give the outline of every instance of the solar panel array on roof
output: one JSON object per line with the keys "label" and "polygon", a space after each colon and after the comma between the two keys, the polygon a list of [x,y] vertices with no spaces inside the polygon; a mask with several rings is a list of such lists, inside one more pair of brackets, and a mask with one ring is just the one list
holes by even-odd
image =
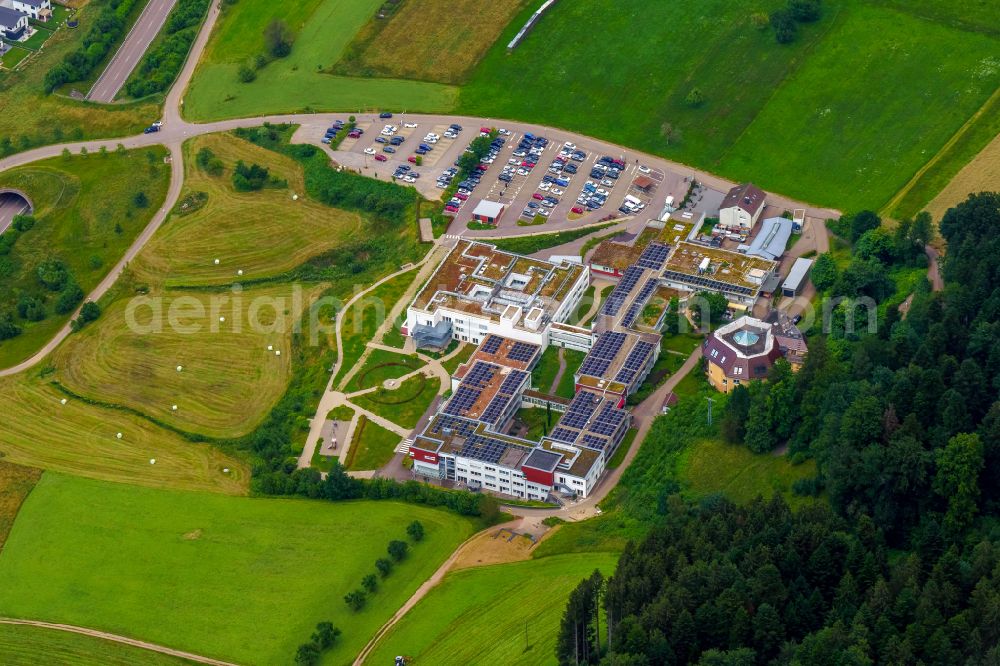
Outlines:
{"label": "solar panel array on roof", "polygon": [[512,370],[504,380],[498,390],[498,394],[509,396],[515,394],[524,381],[530,376],[528,372],[517,370]]}
{"label": "solar panel array on roof", "polygon": [[621,382],[627,384],[631,383],[643,366],[655,347],[652,343],[639,340],[629,353],[622,367],[615,377],[615,381]]}
{"label": "solar panel array on roof", "polygon": [[430,432],[435,435],[445,434],[444,431],[449,431],[449,434],[454,434],[459,436],[466,437],[474,431],[477,426],[476,422],[468,419],[446,414],[439,414],[432,423]]}
{"label": "solar panel array on roof", "polygon": [[606,438],[590,434],[584,434],[580,441],[583,446],[601,451],[605,451],[611,441]]}
{"label": "solar panel array on roof", "polygon": [[637,266],[654,270],[661,270],[663,267],[669,254],[669,246],[656,242],[652,242],[645,249],[636,263]]}
{"label": "solar panel array on roof", "polygon": [[628,296],[635,287],[644,270],[637,266],[633,265],[626,269],[617,285],[602,308],[602,314],[613,316],[617,314],[626,301]]}
{"label": "solar panel array on roof", "polygon": [[591,393],[583,392],[579,392],[574,398],[563,417],[560,420],[560,425],[582,430],[586,428],[587,423],[600,402],[600,398]]}
{"label": "solar panel array on roof", "polygon": [[495,354],[499,349],[503,341],[502,337],[490,334],[482,344],[481,348],[484,353],[489,354]]}
{"label": "solar panel array on roof", "polygon": [[464,444],[459,455],[493,464],[498,463],[507,449],[508,445],[498,440],[480,435],[472,435]]}
{"label": "solar panel array on roof", "polygon": [[482,390],[478,388],[474,388],[463,383],[458,388],[446,406],[444,412],[446,414],[461,416],[465,414],[474,405],[481,395]]}
{"label": "solar panel array on roof", "polygon": [[499,394],[492,399],[480,418],[480,420],[495,426],[512,400],[512,394],[503,395]]}
{"label": "solar panel array on roof", "polygon": [[556,427],[549,436],[549,437],[555,440],[567,443],[573,443],[577,439],[578,433],[575,431],[568,428],[560,427]]}
{"label": "solar panel array on roof", "polygon": [[538,346],[530,343],[522,342],[519,341],[514,343],[507,355],[507,358],[513,361],[527,362],[531,360],[538,350]]}
{"label": "solar panel array on roof", "polygon": [[631,327],[648,298],[651,296],[657,285],[657,278],[650,278],[645,283],[643,287],[622,319],[622,325],[626,327]]}
{"label": "solar panel array on roof", "polygon": [[590,424],[588,430],[599,435],[610,436],[614,434],[626,419],[626,411],[617,408],[612,402],[607,402],[600,411],[593,423]]}
{"label": "solar panel array on roof", "polygon": [[480,389],[484,389],[489,383],[500,369],[500,367],[494,364],[481,361],[477,361],[462,380],[462,384]]}
{"label": "solar panel array on roof", "polygon": [[581,365],[579,374],[600,377],[608,368],[621,349],[627,337],[625,333],[610,331],[602,334]]}

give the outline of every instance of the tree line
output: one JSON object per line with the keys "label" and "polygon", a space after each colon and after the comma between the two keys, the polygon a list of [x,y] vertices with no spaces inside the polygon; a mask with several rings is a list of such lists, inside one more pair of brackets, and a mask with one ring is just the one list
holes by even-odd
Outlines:
{"label": "tree line", "polygon": [[104,0],[101,4],[101,10],[92,26],[83,39],[79,48],[65,55],[62,61],[47,72],[44,81],[45,92],[50,93],[59,86],[73,82],[87,80],[110,53],[115,46],[125,34],[128,23],[128,18],[139,0]]}
{"label": "tree line", "polygon": [[162,30],[162,40],[148,51],[141,63],[126,85],[125,90],[130,97],[138,98],[167,90],[176,78],[199,31],[199,27],[211,0],[180,0],[171,12]]}

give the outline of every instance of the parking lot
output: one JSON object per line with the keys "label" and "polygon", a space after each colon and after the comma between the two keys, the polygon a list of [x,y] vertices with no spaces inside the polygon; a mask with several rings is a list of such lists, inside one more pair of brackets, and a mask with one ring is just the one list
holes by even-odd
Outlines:
{"label": "parking lot", "polygon": [[[646,164],[647,159],[568,132],[514,123],[460,120],[454,124],[406,113],[383,119],[373,115],[358,119],[357,126],[365,131],[360,139],[346,139],[333,155],[339,163],[384,180],[402,176],[399,167],[410,166],[408,172],[420,174],[412,184],[427,198],[439,199],[443,191],[436,183],[442,173],[451,168],[484,126],[501,130],[498,138],[504,140],[482,166],[478,184],[462,193],[451,232],[472,235],[490,234],[494,231],[473,232],[466,228],[474,208],[482,200],[497,201],[506,207],[496,228],[524,234],[537,225],[537,231],[555,231],[629,216],[658,217],[668,197],[679,203],[690,186],[689,178],[654,164]],[[386,123],[398,127],[396,135],[404,138],[393,154],[384,152],[385,145],[374,142]],[[429,148],[418,167],[414,162],[415,152],[422,142]],[[462,126],[455,139],[444,136],[450,124]],[[439,137],[434,144],[423,141],[430,133]],[[376,161],[376,155],[384,155],[385,161]],[[645,178],[640,189],[635,180]]]}

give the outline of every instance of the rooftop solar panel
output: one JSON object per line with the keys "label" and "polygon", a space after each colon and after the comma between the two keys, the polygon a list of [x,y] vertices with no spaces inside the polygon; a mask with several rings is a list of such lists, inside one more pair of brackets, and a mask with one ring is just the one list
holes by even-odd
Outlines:
{"label": "rooftop solar panel", "polygon": [[481,347],[482,351],[487,354],[495,354],[499,349],[504,339],[495,335],[490,335],[483,343]]}
{"label": "rooftop solar panel", "polygon": [[626,269],[617,285],[600,311],[604,314],[613,316],[617,314],[626,301],[628,296],[635,287],[643,272],[642,268],[633,265]]}
{"label": "rooftop solar panel", "polygon": [[575,442],[578,435],[576,431],[566,428],[556,427],[549,436],[555,440],[567,443],[571,443]]}
{"label": "rooftop solar panel", "polygon": [[480,418],[483,421],[492,425],[496,425],[511,401],[511,395],[497,395],[492,399]]}
{"label": "rooftop solar panel", "polygon": [[509,373],[502,383],[498,391],[498,395],[513,395],[530,374],[523,371],[515,370]]}
{"label": "rooftop solar panel", "polygon": [[537,352],[538,346],[530,343],[522,342],[516,342],[508,353],[507,358],[514,361],[526,362],[530,361]]}
{"label": "rooftop solar panel", "polygon": [[580,441],[582,445],[598,450],[603,451],[607,448],[610,442],[605,438],[590,434],[584,434]]}
{"label": "rooftop solar panel", "polygon": [[445,407],[444,413],[452,415],[463,415],[473,406],[480,396],[482,391],[480,389],[467,386],[463,383],[456,391]]}
{"label": "rooftop solar panel", "polygon": [[654,270],[661,270],[665,263],[669,253],[669,246],[659,243],[653,242],[648,245],[636,263],[637,266]]}
{"label": "rooftop solar panel", "polygon": [[580,366],[579,374],[601,377],[619,352],[627,337],[626,333],[612,332],[603,333]]}

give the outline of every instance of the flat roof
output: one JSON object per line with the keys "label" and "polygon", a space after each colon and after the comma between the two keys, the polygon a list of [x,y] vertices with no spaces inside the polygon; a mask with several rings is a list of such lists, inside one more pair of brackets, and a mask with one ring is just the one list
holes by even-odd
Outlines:
{"label": "flat roof", "polygon": [[504,206],[498,202],[489,201],[484,199],[479,202],[473,211],[473,215],[479,215],[496,218],[504,211]]}
{"label": "flat roof", "polygon": [[758,231],[750,244],[747,254],[764,258],[770,260],[776,259],[784,253],[792,232],[793,224],[791,220],[780,217],[772,217],[764,220],[758,227]]}
{"label": "flat roof", "polygon": [[627,391],[635,382],[641,369],[659,345],[660,336],[655,334],[641,333],[629,330],[610,330],[601,334],[585,358],[577,373],[578,383],[598,390],[621,394]]}
{"label": "flat roof", "polygon": [[[683,241],[676,248],[667,262],[666,271],[694,278],[704,278],[754,292],[758,290],[765,274],[773,271],[776,265],[774,261],[713,247]],[[705,258],[709,260],[708,271],[702,271],[701,267]]]}
{"label": "flat roof", "polygon": [[797,290],[805,279],[813,263],[811,259],[799,257],[793,264],[782,286],[783,289],[788,289]]}
{"label": "flat roof", "polygon": [[[499,321],[504,312],[509,317],[515,316],[519,307],[523,315],[530,315],[536,307],[539,312],[533,315],[539,326],[530,330],[536,330],[554,315],[564,298],[587,270],[579,264],[564,263],[558,264],[498,250],[493,245],[463,240],[445,257],[409,307],[429,312],[444,308]],[[521,319],[516,325],[523,328]]]}
{"label": "flat roof", "polygon": [[461,380],[477,361],[482,361],[519,370],[527,370],[534,365],[540,355],[540,346],[536,344],[514,340],[495,334],[489,334],[477,348],[468,361],[458,367],[453,376]]}

